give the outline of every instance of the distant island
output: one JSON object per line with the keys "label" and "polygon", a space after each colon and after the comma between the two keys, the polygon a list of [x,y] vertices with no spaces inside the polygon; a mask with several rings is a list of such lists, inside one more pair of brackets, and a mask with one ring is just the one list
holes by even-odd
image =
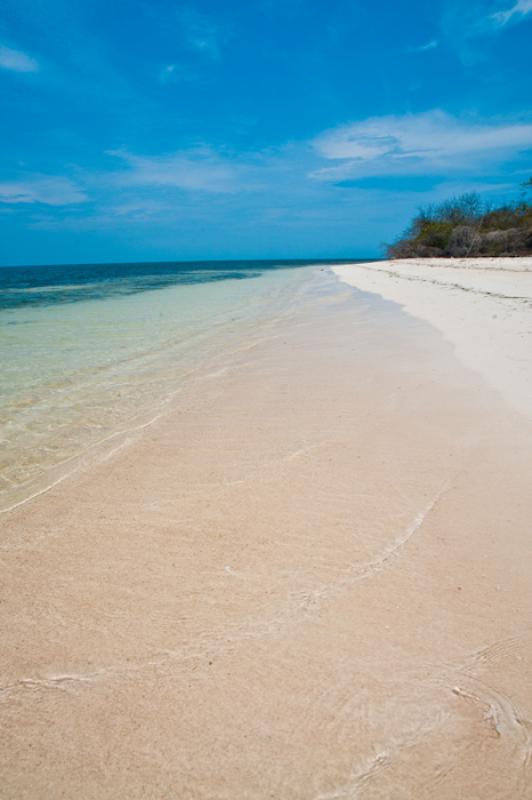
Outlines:
{"label": "distant island", "polygon": [[[532,255],[532,206],[525,198],[525,193],[517,203],[494,208],[485,205],[476,193],[462,195],[442,203],[421,208],[401,238],[387,248],[388,257],[393,259],[423,257],[487,257]],[[523,185],[524,191],[532,189],[532,177]]]}

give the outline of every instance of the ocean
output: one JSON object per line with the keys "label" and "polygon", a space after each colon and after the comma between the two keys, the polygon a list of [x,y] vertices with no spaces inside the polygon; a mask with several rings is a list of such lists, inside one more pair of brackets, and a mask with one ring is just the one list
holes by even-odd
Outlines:
{"label": "ocean", "polygon": [[0,356],[2,368],[0,379],[0,511],[11,508],[59,480],[80,462],[125,432],[143,427],[165,410],[187,380],[220,368],[225,353],[248,342],[264,328],[271,328],[279,317],[288,312],[318,268],[332,261],[219,261],[195,262],[76,265],[0,268]]}

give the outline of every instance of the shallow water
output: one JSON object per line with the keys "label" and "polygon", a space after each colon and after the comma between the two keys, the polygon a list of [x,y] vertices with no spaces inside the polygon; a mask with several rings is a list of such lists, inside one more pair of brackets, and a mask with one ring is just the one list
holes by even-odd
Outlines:
{"label": "shallow water", "polygon": [[0,269],[0,438],[2,449],[0,464],[0,509],[8,508],[38,491],[83,453],[119,432],[143,424],[162,411],[190,374],[244,337],[260,323],[283,314],[298,287],[303,285],[315,267],[299,262],[216,262],[200,264],[142,264]]}
{"label": "shallow water", "polygon": [[532,688],[530,684],[530,433],[454,358],[452,349],[427,326],[403,314],[398,307],[336,283],[330,272],[310,271],[273,311],[236,330],[230,344],[199,365],[163,416],[118,452],[1,518],[0,768],[2,797],[48,800],[49,794],[89,800],[159,798],[334,800],[357,797],[366,800],[513,800],[532,796]]}

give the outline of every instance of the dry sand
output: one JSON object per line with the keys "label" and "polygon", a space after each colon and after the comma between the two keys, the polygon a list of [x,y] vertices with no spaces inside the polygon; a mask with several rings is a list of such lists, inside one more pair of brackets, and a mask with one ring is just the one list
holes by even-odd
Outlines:
{"label": "dry sand", "polygon": [[468,366],[478,371],[487,383],[498,390],[509,403],[532,420],[532,257],[517,258],[409,259],[338,267],[333,270],[342,280],[365,291],[373,292],[402,305],[407,312],[434,325],[455,347],[458,357]]}
{"label": "dry sand", "polygon": [[453,349],[433,328],[404,314],[396,305],[359,294],[326,273],[317,273],[315,291],[299,298],[291,313],[189,384],[172,411],[121,450],[4,517],[1,539],[0,796],[4,799],[267,798],[321,800],[352,798],[515,800],[532,794],[531,550],[530,546],[532,434],[527,422],[454,357]]}

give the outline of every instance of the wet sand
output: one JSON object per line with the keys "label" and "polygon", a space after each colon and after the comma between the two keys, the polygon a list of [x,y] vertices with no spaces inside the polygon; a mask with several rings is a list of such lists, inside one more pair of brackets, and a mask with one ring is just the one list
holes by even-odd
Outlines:
{"label": "wet sand", "polygon": [[276,325],[265,327],[189,382],[169,413],[99,461],[1,518],[0,798],[303,798],[313,800],[393,798],[491,800],[532,796],[531,551],[530,547],[532,440],[531,426],[474,372],[459,364],[452,347],[432,327],[405,314],[398,306],[352,289],[325,272],[316,272],[315,284]]}

